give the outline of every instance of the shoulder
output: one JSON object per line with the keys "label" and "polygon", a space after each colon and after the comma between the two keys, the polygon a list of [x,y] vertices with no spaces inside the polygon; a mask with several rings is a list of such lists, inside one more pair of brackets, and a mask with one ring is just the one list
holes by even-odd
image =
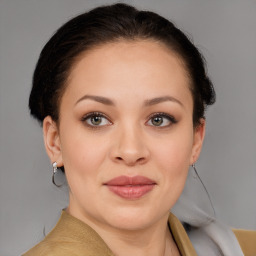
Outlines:
{"label": "shoulder", "polygon": [[108,251],[104,251],[100,250],[99,252],[95,249],[93,245],[91,247],[90,245],[72,241],[63,241],[51,240],[46,238],[41,242],[24,254],[21,256],[82,256],[80,255],[89,256],[101,255],[104,256],[109,256]]}
{"label": "shoulder", "polygon": [[22,256],[81,256],[79,255],[92,256],[98,255],[105,256],[113,256],[112,252],[101,238],[93,229],[83,222],[75,218],[64,211],[63,211],[61,216],[58,222],[53,230],[46,236],[44,240],[28,251]]}
{"label": "shoulder", "polygon": [[66,248],[65,244],[61,243],[57,245],[56,243],[45,238],[45,239],[34,247],[24,254],[21,256],[76,256],[80,255],[78,254],[69,248]]}
{"label": "shoulder", "polygon": [[256,254],[256,229],[255,231],[251,230],[233,229],[233,231],[242,249],[245,256],[255,256]]}
{"label": "shoulder", "polygon": [[[65,235],[65,232],[61,233],[58,229],[63,226],[58,223],[54,229],[39,243],[29,250],[29,251],[22,255],[23,256],[75,256],[84,255],[85,251],[87,253],[86,249],[86,245],[85,243],[83,244],[78,241],[77,240],[72,238],[72,233],[69,237]],[[85,254],[89,256],[92,254]]]}

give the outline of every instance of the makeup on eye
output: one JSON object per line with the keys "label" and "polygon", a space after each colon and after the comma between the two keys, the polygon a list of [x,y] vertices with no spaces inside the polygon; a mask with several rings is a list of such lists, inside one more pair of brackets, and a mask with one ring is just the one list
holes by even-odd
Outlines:
{"label": "makeup on eye", "polygon": [[111,125],[112,123],[106,115],[100,112],[90,112],[82,117],[81,121],[86,123],[86,125],[93,128],[97,128],[98,127]]}
{"label": "makeup on eye", "polygon": [[177,123],[177,120],[173,116],[166,113],[160,112],[158,113],[154,113],[150,115],[148,119],[150,119],[145,123],[148,125],[157,127],[161,128],[168,127],[172,125]]}
{"label": "makeup on eye", "polygon": [[[146,125],[161,128],[169,127],[170,126],[177,123],[177,120],[172,115],[165,113],[161,112],[157,112],[152,114],[147,118]],[[99,128],[104,126],[108,126],[114,123],[110,121],[110,119],[107,115],[100,112],[91,112],[81,117],[81,121],[86,123],[86,125],[92,128]]]}

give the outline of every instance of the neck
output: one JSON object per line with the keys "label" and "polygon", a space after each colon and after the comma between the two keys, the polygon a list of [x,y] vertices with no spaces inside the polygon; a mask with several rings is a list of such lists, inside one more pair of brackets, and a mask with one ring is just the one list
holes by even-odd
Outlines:
{"label": "neck", "polygon": [[[177,247],[170,232],[167,222],[168,222],[168,214],[162,218],[151,226],[138,230],[124,230],[111,227],[102,226],[94,222],[89,219],[79,218],[93,228],[101,237],[105,242],[113,253],[114,255],[119,256],[128,256],[132,255],[141,256],[153,256],[157,255],[162,256],[178,256],[180,255]],[[77,215],[69,211],[73,216],[78,217]]]}
{"label": "neck", "polygon": [[100,234],[105,242],[106,242],[115,255],[120,256],[128,256],[132,255],[141,256],[153,256],[157,255],[162,256],[176,256],[180,255],[177,247],[170,232],[169,228],[167,224],[168,217],[156,223],[156,224],[142,230],[131,231],[127,232],[127,231],[118,230],[118,232],[109,232],[105,230]]}
{"label": "neck", "polygon": [[167,242],[167,237],[168,231],[167,232],[166,224],[161,231],[159,227],[151,227],[143,230],[135,231],[125,231],[119,230],[116,232],[109,232],[104,230],[101,234],[102,237],[108,245],[115,255],[122,256],[134,255],[138,256],[142,256],[147,255],[147,256],[160,255],[165,255],[166,248]]}

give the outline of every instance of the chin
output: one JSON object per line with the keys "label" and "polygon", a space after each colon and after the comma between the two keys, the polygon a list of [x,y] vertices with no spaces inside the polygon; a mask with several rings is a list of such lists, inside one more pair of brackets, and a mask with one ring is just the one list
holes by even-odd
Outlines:
{"label": "chin", "polygon": [[119,229],[128,230],[132,230],[130,231],[143,229],[151,226],[161,218],[164,214],[162,216],[159,211],[157,213],[152,209],[137,208],[127,207],[123,207],[120,209],[115,209],[115,212],[110,213],[104,212],[106,213],[105,217],[111,226],[112,226]]}

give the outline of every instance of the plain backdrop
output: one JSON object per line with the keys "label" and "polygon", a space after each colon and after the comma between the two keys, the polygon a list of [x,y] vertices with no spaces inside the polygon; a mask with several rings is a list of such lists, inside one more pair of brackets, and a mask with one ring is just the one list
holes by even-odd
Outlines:
{"label": "plain backdrop", "polygon": [[[170,19],[189,35],[204,55],[208,64],[208,71],[216,88],[217,102],[207,112],[207,130],[203,151],[197,164],[198,171],[212,198],[218,219],[232,227],[248,229],[256,229],[256,85],[256,1],[252,0],[207,0],[146,0],[137,1],[124,1],[140,8],[154,11]],[[116,1],[92,0],[0,0],[0,190],[0,256],[19,255],[41,240],[50,230],[58,219],[61,211],[68,203],[68,192],[66,187],[59,189],[51,183],[51,165],[45,153],[41,128],[36,121],[31,118],[27,107],[33,71],[41,49],[56,29],[69,19],[84,11],[102,4],[111,3]]]}

